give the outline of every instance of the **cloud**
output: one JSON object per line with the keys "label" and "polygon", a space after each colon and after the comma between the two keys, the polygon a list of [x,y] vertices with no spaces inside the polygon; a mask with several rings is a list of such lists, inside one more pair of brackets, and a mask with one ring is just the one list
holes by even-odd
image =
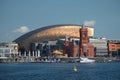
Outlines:
{"label": "cloud", "polygon": [[25,33],[29,31],[29,28],[26,26],[21,26],[21,27],[17,29],[14,31],[13,32]]}
{"label": "cloud", "polygon": [[94,26],[96,22],[93,20],[89,21],[84,21],[84,25],[87,26]]}

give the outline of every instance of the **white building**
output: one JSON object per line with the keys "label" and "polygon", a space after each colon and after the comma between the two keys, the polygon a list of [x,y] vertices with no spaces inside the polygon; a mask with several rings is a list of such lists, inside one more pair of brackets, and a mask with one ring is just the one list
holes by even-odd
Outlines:
{"label": "white building", "polygon": [[3,58],[7,57],[11,57],[12,51],[12,49],[7,47],[0,47],[0,57]]}
{"label": "white building", "polygon": [[13,55],[17,55],[18,53],[18,44],[16,43],[0,43],[0,57],[11,57]]}
{"label": "white building", "polygon": [[105,38],[99,38],[95,39],[91,38],[93,39],[90,38],[90,42],[93,46],[94,44],[95,50],[95,56],[108,56],[108,50],[107,43],[107,39]]}

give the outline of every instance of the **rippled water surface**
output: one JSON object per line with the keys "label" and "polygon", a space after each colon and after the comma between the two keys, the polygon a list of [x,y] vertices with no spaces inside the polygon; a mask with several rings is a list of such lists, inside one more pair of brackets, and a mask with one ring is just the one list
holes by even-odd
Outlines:
{"label": "rippled water surface", "polygon": [[[116,62],[117,63],[98,63],[88,64],[72,63],[11,63],[7,64],[3,63],[0,64],[0,80],[120,80],[120,63]],[[74,64],[76,66],[78,70],[77,72],[73,72],[73,68]]]}

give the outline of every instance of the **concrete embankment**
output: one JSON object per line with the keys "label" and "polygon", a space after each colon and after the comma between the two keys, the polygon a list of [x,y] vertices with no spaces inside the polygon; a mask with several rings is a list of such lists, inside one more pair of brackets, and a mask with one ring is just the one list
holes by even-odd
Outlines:
{"label": "concrete embankment", "polygon": [[[4,62],[4,63],[12,63],[12,62],[46,62],[47,60],[49,63],[51,61],[55,62],[55,61],[52,60],[58,60],[58,58],[50,58],[48,59],[48,58],[35,58],[35,57],[14,57],[14,58],[0,59],[0,61],[2,63]],[[94,57],[94,58],[90,58],[90,59],[94,59],[96,62],[118,62],[119,61],[120,62],[120,57]],[[72,58],[72,57],[71,58],[60,58],[60,61],[58,61],[63,63],[65,62],[65,63],[74,63],[74,62],[79,62],[79,58]],[[57,61],[56,62],[57,62]]]}
{"label": "concrete embankment", "polygon": [[120,58],[118,57],[95,57],[94,60],[95,58],[96,62],[115,62],[120,61]]}

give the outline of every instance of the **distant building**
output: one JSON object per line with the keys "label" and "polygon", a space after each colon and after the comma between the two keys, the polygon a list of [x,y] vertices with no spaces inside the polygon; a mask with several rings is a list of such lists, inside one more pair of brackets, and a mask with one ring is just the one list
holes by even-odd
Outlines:
{"label": "distant building", "polygon": [[[63,42],[65,41],[61,40],[57,40],[53,41],[46,41],[45,43],[39,42],[37,42],[31,43],[30,50],[31,52],[35,51],[33,52],[40,51],[41,52],[41,56],[44,57],[44,56],[48,56],[55,50],[62,50],[63,48]],[[35,53],[35,55],[36,55],[36,54]]]}
{"label": "distant building", "polygon": [[[83,28],[83,27],[79,29],[79,37],[80,35],[79,39],[80,37],[79,41],[75,40],[71,38],[67,39],[66,40],[64,44],[64,49],[63,50],[64,54],[68,54],[68,57],[94,57],[94,46],[93,45],[89,43],[89,34],[88,33],[90,29],[87,27]],[[93,31],[92,28],[91,31]],[[91,35],[93,34],[92,32]]]}
{"label": "distant building", "polygon": [[108,44],[109,56],[120,56],[120,40],[108,40]]}
{"label": "distant building", "polygon": [[107,39],[105,38],[99,38],[93,39],[95,38],[90,38],[90,42],[93,46],[94,45],[95,56],[98,57],[103,57],[108,56],[108,52]]}
{"label": "distant building", "polygon": [[80,52],[79,50],[80,54],[80,57],[94,57],[94,46],[93,45],[89,43],[88,29],[89,28],[84,27],[86,28],[81,27],[83,28],[80,28],[79,32],[80,34],[80,42],[79,46],[80,44],[79,48]]}
{"label": "distant building", "polygon": [[18,44],[16,43],[0,43],[0,57],[10,57],[14,55],[14,56],[17,55],[18,55]]}
{"label": "distant building", "polygon": [[67,53],[68,57],[78,57],[78,46],[75,42],[74,39],[70,38],[67,38],[67,36],[64,44],[63,52],[65,56]]}
{"label": "distant building", "polygon": [[[19,44],[19,47],[24,47],[26,49],[30,49],[30,44],[35,42],[39,43],[37,42],[43,42],[43,43],[47,41],[53,41],[58,40],[62,38],[65,38],[67,36],[75,38],[79,38],[80,37],[79,34],[79,30],[81,27],[81,25],[69,24],[59,24],[61,25],[56,25],[46,26],[35,30],[27,33],[23,35],[15,40],[13,40]],[[88,31],[88,36],[91,37],[94,35],[94,29],[89,27],[87,27]]]}
{"label": "distant building", "polygon": [[3,57],[11,57],[12,53],[12,49],[7,47],[0,47],[0,55],[1,59]]}

